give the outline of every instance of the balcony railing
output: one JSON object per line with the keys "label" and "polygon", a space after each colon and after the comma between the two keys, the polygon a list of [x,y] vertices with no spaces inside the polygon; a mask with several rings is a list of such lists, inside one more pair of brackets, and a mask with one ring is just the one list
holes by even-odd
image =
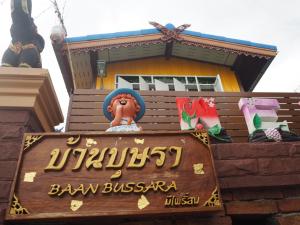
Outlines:
{"label": "balcony railing", "polygon": [[[171,131],[180,130],[178,114],[176,103],[176,97],[188,97],[192,98],[203,97],[211,97],[215,98],[216,105],[222,126],[226,129],[228,134],[232,137],[233,142],[247,142],[248,138],[248,131],[243,114],[238,107],[238,102],[240,98],[260,97],[263,98],[274,98],[278,100],[280,104],[280,109],[277,113],[279,118],[279,122],[287,120],[289,124],[289,129],[293,132],[300,134],[300,104],[299,106],[300,97],[300,93],[273,93],[233,92],[186,92],[164,91],[141,91],[140,93],[144,98],[146,106],[146,112],[144,116],[138,123],[145,131]],[[66,131],[105,131],[109,126],[109,122],[104,116],[102,112],[102,106],[104,98],[111,91],[104,91],[92,89],[80,89],[76,90],[70,101],[69,114],[66,127]]]}

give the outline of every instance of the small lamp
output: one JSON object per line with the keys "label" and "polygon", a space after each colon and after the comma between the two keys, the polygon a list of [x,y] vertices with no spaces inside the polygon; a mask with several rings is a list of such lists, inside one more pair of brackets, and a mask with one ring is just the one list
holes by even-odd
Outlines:
{"label": "small lamp", "polygon": [[97,60],[97,74],[98,76],[104,78],[102,77],[106,77],[106,61],[102,60]]}

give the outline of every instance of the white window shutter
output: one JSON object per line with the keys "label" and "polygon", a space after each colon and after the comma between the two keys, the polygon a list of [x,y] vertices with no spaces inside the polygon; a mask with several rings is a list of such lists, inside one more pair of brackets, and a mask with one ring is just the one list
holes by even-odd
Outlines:
{"label": "white window shutter", "polygon": [[185,84],[184,84],[175,78],[173,78],[174,85],[175,91],[185,91],[186,89],[185,88]]}
{"label": "white window shutter", "polygon": [[118,88],[126,88],[133,89],[133,84],[120,77],[118,77]]}
{"label": "white window shutter", "polygon": [[139,76],[140,90],[149,90],[149,84],[142,78],[144,77]]}
{"label": "white window shutter", "polygon": [[216,80],[214,86],[215,91],[223,92],[224,90],[222,84],[221,79],[219,75],[217,75]]}
{"label": "white window shutter", "polygon": [[163,82],[156,79],[154,79],[155,86],[155,90],[160,91],[169,91],[169,85]]}

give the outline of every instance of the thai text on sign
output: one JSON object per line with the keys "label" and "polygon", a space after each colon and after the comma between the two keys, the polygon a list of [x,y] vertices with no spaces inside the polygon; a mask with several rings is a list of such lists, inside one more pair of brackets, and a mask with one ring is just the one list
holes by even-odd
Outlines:
{"label": "thai text on sign", "polygon": [[[7,220],[22,219],[33,220],[48,215],[43,219],[55,218],[61,213],[68,217],[95,215],[100,217],[109,213],[118,215],[159,214],[191,211],[204,212],[218,210],[222,208],[208,141],[207,133],[203,132],[186,132],[154,133],[126,133],[110,134],[106,133],[94,134],[70,134],[28,135],[25,140],[23,152],[18,170],[17,181],[11,197],[11,209],[7,215]],[[17,204],[18,208],[13,207]]]}

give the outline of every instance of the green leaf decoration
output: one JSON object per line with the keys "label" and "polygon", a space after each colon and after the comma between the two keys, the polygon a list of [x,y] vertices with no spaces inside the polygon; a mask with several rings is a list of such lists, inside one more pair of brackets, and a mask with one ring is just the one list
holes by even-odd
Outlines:
{"label": "green leaf decoration", "polygon": [[182,117],[183,121],[188,122],[190,119],[189,115],[184,111],[182,111]]}
{"label": "green leaf decoration", "polygon": [[256,113],[253,119],[253,123],[255,128],[258,129],[261,127],[262,121],[259,115],[257,114]]}
{"label": "green leaf decoration", "polygon": [[196,118],[195,112],[193,116],[189,116],[186,111],[182,111],[182,118],[184,122],[188,123],[189,129],[193,129],[191,125],[191,120],[195,118]]}
{"label": "green leaf decoration", "polygon": [[219,135],[221,131],[221,126],[218,124],[217,124],[212,127],[208,129],[208,133],[214,136],[217,135]]}

